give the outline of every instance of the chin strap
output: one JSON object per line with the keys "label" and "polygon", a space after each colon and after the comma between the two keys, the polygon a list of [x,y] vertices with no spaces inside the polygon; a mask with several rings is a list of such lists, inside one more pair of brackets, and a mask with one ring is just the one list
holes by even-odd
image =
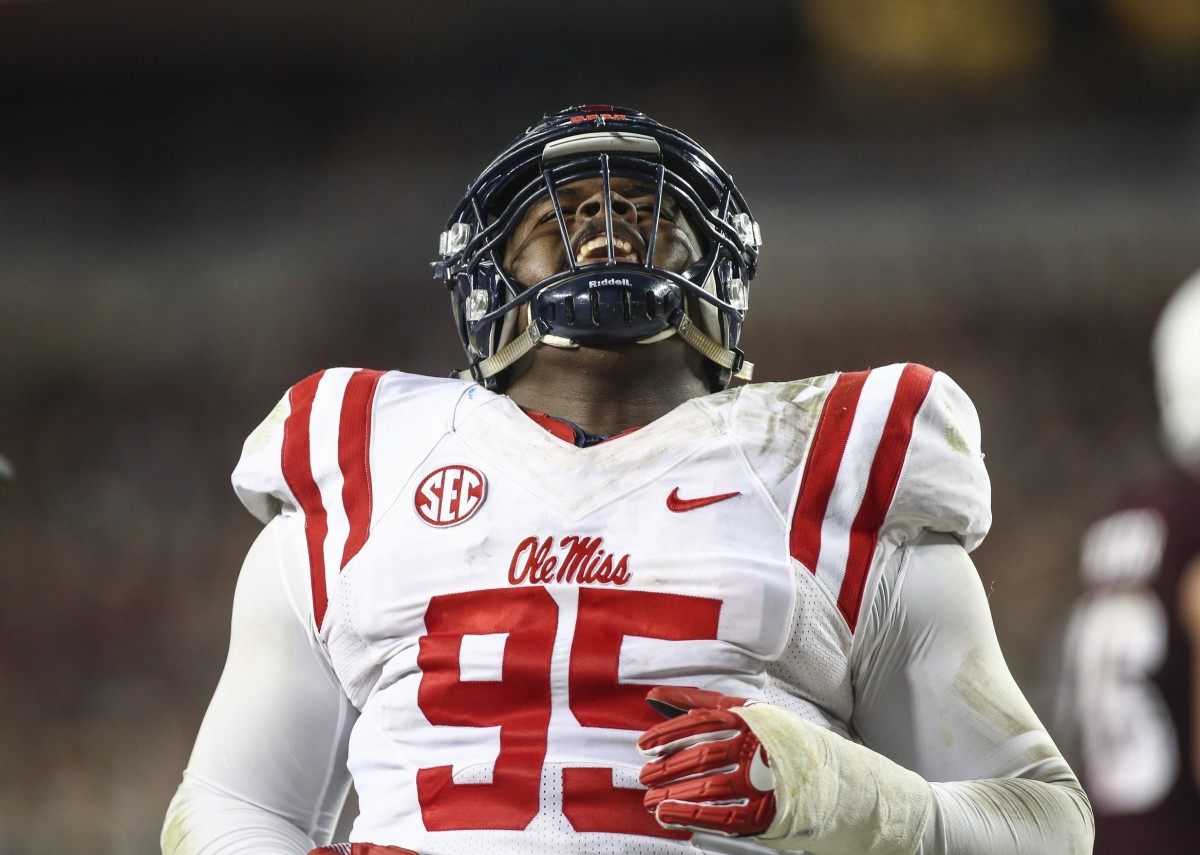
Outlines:
{"label": "chin strap", "polygon": [[702,331],[680,308],[670,319],[681,338],[705,357],[723,368],[730,370],[735,378],[749,381],[753,376],[754,364],[745,360],[742,351],[736,348],[728,349]]}
{"label": "chin strap", "polygon": [[[542,322],[531,320],[526,329],[493,355],[474,364],[468,369],[455,372],[457,378],[481,383],[501,372],[522,357],[540,343],[550,344],[561,347],[580,347],[568,339],[543,332]],[[705,357],[723,368],[730,370],[735,378],[749,381],[753,376],[754,364],[744,359],[743,353],[738,348],[728,349],[710,337],[691,321],[682,309],[677,309],[670,319],[673,328],[642,343],[649,343],[677,332],[682,339]]]}
{"label": "chin strap", "polygon": [[470,368],[456,372],[457,378],[465,380],[473,380],[480,383],[496,375],[515,362],[543,340],[544,334],[538,323],[534,322],[529,324],[523,332],[491,356],[472,364]]}

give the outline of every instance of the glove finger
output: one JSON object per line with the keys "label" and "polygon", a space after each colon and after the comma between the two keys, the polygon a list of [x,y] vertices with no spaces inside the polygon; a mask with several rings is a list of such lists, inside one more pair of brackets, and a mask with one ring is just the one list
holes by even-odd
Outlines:
{"label": "glove finger", "polygon": [[652,808],[665,801],[676,801],[696,803],[746,801],[749,795],[734,776],[729,774],[715,773],[651,788],[643,797],[644,807]]}
{"label": "glove finger", "polygon": [[775,812],[775,801],[772,793],[760,800],[755,800],[748,804],[698,804],[686,801],[666,800],[656,806],[655,815],[658,822],[665,827],[718,833],[728,836],[742,836],[760,834],[768,829]]}
{"label": "glove finger", "polygon": [[665,717],[672,718],[694,709],[728,709],[732,707],[744,705],[746,699],[724,695],[718,692],[691,687],[675,686],[656,686],[647,693],[646,700],[653,708]]}
{"label": "glove finger", "polygon": [[741,746],[738,740],[726,740],[718,742],[708,742],[687,748],[660,760],[652,761],[644,765],[639,775],[640,782],[647,787],[661,786],[674,782],[717,772],[729,772],[736,769]]}
{"label": "glove finger", "polygon": [[744,722],[733,713],[713,710],[696,710],[682,716],[656,724],[643,733],[637,740],[638,751],[648,756],[661,756],[707,740],[728,739],[745,729]]}

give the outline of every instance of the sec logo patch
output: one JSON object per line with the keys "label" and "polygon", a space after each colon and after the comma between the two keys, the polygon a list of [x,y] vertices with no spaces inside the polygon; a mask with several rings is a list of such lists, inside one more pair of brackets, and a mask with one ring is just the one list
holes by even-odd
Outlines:
{"label": "sec logo patch", "polygon": [[424,522],[435,527],[446,527],[459,524],[470,518],[485,501],[487,490],[487,481],[483,474],[471,467],[459,465],[447,465],[436,470],[424,478],[417,489],[414,498],[414,506],[417,513]]}

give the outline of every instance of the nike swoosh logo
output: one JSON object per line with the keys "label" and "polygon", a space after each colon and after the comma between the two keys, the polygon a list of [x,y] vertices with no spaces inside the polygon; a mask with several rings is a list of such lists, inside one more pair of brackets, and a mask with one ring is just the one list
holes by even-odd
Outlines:
{"label": "nike swoosh logo", "polygon": [[768,764],[764,748],[760,745],[754,754],[748,772],[749,783],[761,792],[768,792],[775,789],[775,778],[772,770]]}
{"label": "nike swoosh logo", "polygon": [[720,502],[740,495],[740,491],[689,499],[681,499],[678,493],[678,488],[676,486],[666,500],[667,507],[670,511],[679,513],[696,509]]}

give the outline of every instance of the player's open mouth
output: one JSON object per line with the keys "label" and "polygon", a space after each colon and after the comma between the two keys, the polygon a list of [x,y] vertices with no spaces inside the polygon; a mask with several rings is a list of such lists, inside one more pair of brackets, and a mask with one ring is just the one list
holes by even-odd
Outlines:
{"label": "player's open mouth", "polygon": [[[576,254],[576,263],[581,265],[607,261],[608,255],[608,240],[607,235],[601,234],[584,241],[579,247]],[[637,263],[641,261],[637,250],[632,242],[620,237],[613,237],[613,250],[614,260],[618,262],[630,262]]]}

